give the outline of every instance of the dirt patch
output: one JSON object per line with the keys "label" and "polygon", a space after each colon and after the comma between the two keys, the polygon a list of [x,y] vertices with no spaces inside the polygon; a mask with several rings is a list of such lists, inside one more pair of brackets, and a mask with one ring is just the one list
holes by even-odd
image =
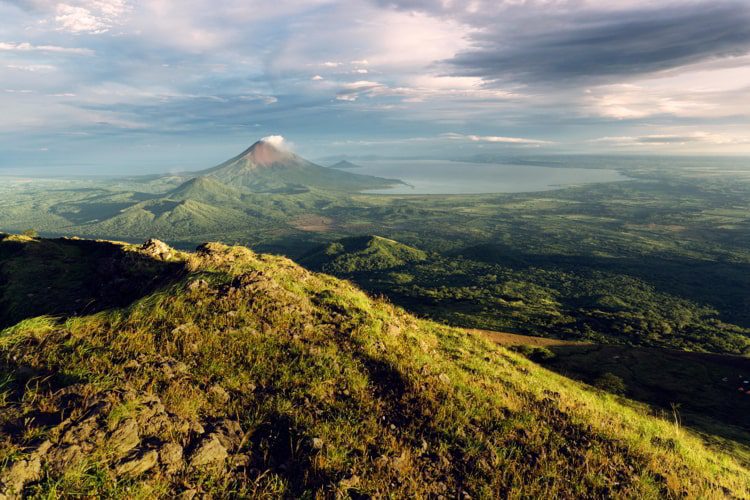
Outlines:
{"label": "dirt patch", "polygon": [[482,335],[496,343],[505,346],[511,346],[524,345],[538,347],[561,346],[574,346],[585,345],[588,343],[548,338],[528,336],[510,333],[476,329],[466,329],[469,333]]}
{"label": "dirt patch", "polygon": [[291,221],[291,225],[295,228],[303,231],[314,232],[329,232],[333,230],[336,222],[331,218],[317,215],[301,215]]}

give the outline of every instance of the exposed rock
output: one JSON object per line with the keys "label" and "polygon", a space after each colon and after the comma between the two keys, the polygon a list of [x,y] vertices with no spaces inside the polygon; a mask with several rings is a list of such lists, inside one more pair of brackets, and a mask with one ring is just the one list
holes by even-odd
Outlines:
{"label": "exposed rock", "polygon": [[46,460],[53,470],[61,471],[68,467],[73,466],[81,461],[85,455],[80,445],[72,444],[73,445],[65,446],[53,447],[46,456]]}
{"label": "exposed rock", "polygon": [[88,441],[93,441],[98,440],[104,436],[104,431],[98,420],[103,415],[107,415],[112,408],[112,404],[107,401],[100,401],[89,408],[83,417],[75,421],[67,420],[60,424],[59,430],[62,431],[61,442],[65,444],[77,444]]}
{"label": "exposed rock", "polygon": [[163,445],[159,451],[159,456],[161,464],[165,467],[166,471],[170,473],[176,472],[184,463],[183,459],[184,451],[182,446],[176,443],[169,442]]}
{"label": "exposed rock", "polygon": [[37,457],[32,457],[28,459],[22,459],[15,462],[11,468],[4,473],[0,479],[0,495],[17,495],[20,499],[20,495],[26,483],[38,480],[41,476],[41,460]]}
{"label": "exposed rock", "polygon": [[323,447],[324,443],[322,439],[317,437],[313,438],[312,438],[311,442],[313,449],[317,450],[321,450]]}
{"label": "exposed rock", "polygon": [[143,243],[141,250],[146,254],[158,259],[162,260],[166,260],[170,258],[173,253],[173,249],[163,242],[157,239],[152,238]]}
{"label": "exposed rock", "polygon": [[109,438],[109,445],[118,456],[122,456],[137,447],[140,441],[139,434],[139,429],[136,420],[132,418],[129,418],[121,422]]}
{"label": "exposed rock", "polygon": [[117,466],[116,471],[117,475],[133,476],[137,476],[151,469],[156,466],[159,460],[159,455],[157,451],[153,450],[149,450],[140,454],[133,458],[124,462]]}
{"label": "exposed rock", "polygon": [[200,444],[193,453],[190,459],[190,466],[198,468],[203,467],[215,467],[220,466],[224,463],[228,456],[227,450],[216,437],[215,435],[211,435]]}

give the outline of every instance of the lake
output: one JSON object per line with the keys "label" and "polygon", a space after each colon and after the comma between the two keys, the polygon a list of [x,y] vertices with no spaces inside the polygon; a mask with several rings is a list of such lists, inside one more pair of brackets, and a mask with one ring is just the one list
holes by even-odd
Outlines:
{"label": "lake", "polygon": [[368,190],[367,193],[386,194],[468,194],[529,192],[551,190],[567,186],[628,180],[629,178],[612,169],[562,168],[515,164],[500,164],[461,162],[442,160],[380,160],[376,161],[357,161],[362,166],[349,172],[401,179],[410,186],[399,185],[388,189]]}

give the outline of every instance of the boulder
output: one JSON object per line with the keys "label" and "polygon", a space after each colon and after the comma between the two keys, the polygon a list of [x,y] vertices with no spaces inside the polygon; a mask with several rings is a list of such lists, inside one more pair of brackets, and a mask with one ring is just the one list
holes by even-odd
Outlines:
{"label": "boulder", "polygon": [[160,240],[151,238],[147,240],[140,248],[142,252],[152,257],[162,260],[167,260],[172,256],[173,252],[172,248]]}
{"label": "boulder", "polygon": [[140,441],[139,434],[139,428],[136,420],[132,418],[127,419],[122,421],[110,436],[108,441],[109,445],[118,456],[123,456],[138,446]]}
{"label": "boulder", "polygon": [[190,457],[190,466],[195,468],[212,467],[218,467],[223,465],[228,456],[227,450],[215,436],[214,434],[203,440]]}
{"label": "boulder", "polygon": [[183,458],[184,452],[183,447],[177,443],[169,442],[160,447],[159,454],[160,461],[168,473],[173,473],[180,469],[184,462]]}
{"label": "boulder", "polygon": [[117,466],[116,471],[117,475],[128,476],[135,477],[151,469],[159,463],[159,453],[154,450],[149,450],[144,452],[143,452]]}

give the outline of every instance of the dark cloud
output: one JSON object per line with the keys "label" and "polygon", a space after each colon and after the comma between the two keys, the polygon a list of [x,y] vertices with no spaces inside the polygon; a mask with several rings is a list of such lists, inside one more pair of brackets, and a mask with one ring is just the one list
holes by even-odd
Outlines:
{"label": "dark cloud", "polygon": [[653,73],[711,59],[741,55],[750,52],[750,2],[705,2],[635,10],[546,14],[542,9],[504,22],[499,16],[496,24],[485,24],[473,38],[473,47],[448,61],[457,75],[478,76],[490,80],[514,80],[529,83],[550,83],[585,80],[602,80]]}

